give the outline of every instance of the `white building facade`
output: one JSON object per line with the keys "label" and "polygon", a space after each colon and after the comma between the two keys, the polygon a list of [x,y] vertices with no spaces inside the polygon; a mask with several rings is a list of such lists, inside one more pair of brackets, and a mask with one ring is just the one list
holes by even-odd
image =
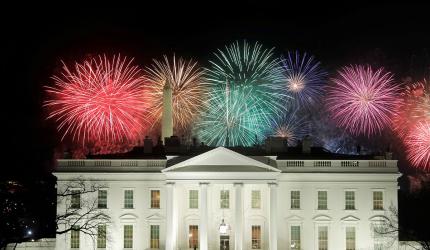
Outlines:
{"label": "white building facade", "polygon": [[[58,160],[58,168],[54,174],[58,179],[58,188],[78,178],[106,184],[95,194],[100,210],[111,216],[112,222],[106,225],[93,238],[76,231],[57,236],[56,249],[163,249],[172,250],[199,249],[204,250],[233,249],[237,250],[260,249],[348,250],[359,249],[397,249],[397,243],[389,244],[373,235],[373,227],[387,215],[390,206],[397,207],[397,181],[398,175],[397,160],[326,160],[279,159],[274,156],[247,156],[219,146],[212,150],[170,165],[174,158],[161,159],[91,160]],[[60,215],[69,204],[59,204],[57,210]]]}

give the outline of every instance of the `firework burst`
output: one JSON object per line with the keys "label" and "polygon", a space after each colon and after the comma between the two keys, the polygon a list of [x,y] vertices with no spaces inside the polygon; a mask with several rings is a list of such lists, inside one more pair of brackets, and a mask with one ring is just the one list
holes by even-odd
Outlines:
{"label": "firework burst", "polygon": [[45,88],[49,98],[44,105],[49,111],[48,119],[54,119],[58,124],[58,130],[63,133],[62,140],[67,136],[71,137],[73,141],[90,142],[106,141],[114,143],[135,140],[144,127],[145,122],[144,114],[147,109],[147,103],[144,90],[143,79],[137,66],[132,65],[133,60],[116,56],[110,59],[105,56],[101,56],[79,63],[75,63],[74,68],[70,69],[64,62],[61,74],[53,76],[54,86]]}
{"label": "firework burst", "polygon": [[145,76],[150,82],[149,88],[151,108],[151,116],[153,116],[156,123],[161,121],[163,101],[163,89],[165,83],[171,84],[173,101],[173,118],[175,130],[182,130],[189,126],[197,117],[205,106],[205,102],[208,96],[208,85],[206,82],[203,69],[197,66],[197,62],[183,60],[181,57],[177,61],[174,55],[171,61],[165,55],[163,61],[153,60],[153,64],[145,70]]}
{"label": "firework burst", "polygon": [[413,128],[405,139],[405,143],[406,145],[408,158],[413,166],[426,169],[430,169],[430,124],[429,120],[424,122],[420,122]]}
{"label": "firework burst", "polygon": [[309,125],[304,118],[297,115],[296,111],[287,113],[285,116],[273,119],[272,126],[271,125],[272,131],[272,136],[287,138],[289,146],[293,146],[297,141],[301,139],[309,133]]}
{"label": "firework burst", "polygon": [[338,71],[338,76],[332,79],[333,85],[328,87],[327,102],[327,107],[331,116],[338,126],[345,129],[354,135],[366,135],[369,137],[375,133],[379,133],[386,127],[391,125],[391,118],[395,113],[395,109],[399,102],[397,95],[399,88],[394,83],[392,74],[385,71],[381,68],[374,70],[369,66],[352,66],[345,67]]}
{"label": "firework burst", "polygon": [[284,71],[288,92],[291,93],[295,100],[297,100],[297,104],[307,106],[316,102],[320,98],[324,91],[325,79],[327,77],[327,73],[322,69],[319,62],[315,60],[313,56],[307,55],[305,52],[302,56],[297,50],[295,53],[289,52],[286,57],[282,59],[282,64]]}

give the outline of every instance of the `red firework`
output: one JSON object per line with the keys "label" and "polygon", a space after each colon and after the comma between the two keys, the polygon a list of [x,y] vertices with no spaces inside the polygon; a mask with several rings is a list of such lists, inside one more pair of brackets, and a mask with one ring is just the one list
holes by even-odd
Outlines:
{"label": "red firework", "polygon": [[429,120],[424,122],[420,122],[413,128],[405,139],[405,143],[406,145],[408,158],[411,163],[414,167],[417,167],[426,169],[430,169],[430,124]]}
{"label": "red firework", "polygon": [[63,62],[62,74],[53,76],[54,86],[45,88],[50,98],[43,104],[49,108],[48,119],[54,119],[58,124],[58,130],[63,133],[62,140],[67,136],[71,137],[73,141],[81,141],[81,143],[106,141],[111,143],[136,140],[139,134],[145,126],[144,114],[147,106],[143,78],[140,69],[132,64],[133,60],[118,55],[110,59],[105,56],[100,56],[74,65],[74,69],[69,69]]}
{"label": "red firework", "polygon": [[366,135],[369,137],[375,133],[379,133],[386,127],[391,125],[391,117],[395,114],[395,109],[399,102],[397,95],[399,88],[394,83],[392,74],[384,71],[382,67],[375,71],[369,66],[355,66],[343,67],[338,73],[337,77],[332,79],[333,85],[328,88],[327,103],[327,107],[331,116],[338,126],[345,129],[354,135]]}

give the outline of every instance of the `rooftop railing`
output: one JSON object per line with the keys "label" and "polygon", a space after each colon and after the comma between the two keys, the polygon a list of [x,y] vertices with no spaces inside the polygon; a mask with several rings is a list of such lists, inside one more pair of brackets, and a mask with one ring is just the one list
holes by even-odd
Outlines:
{"label": "rooftop railing", "polygon": [[166,165],[166,160],[158,160],[154,159],[146,160],[140,160],[114,159],[110,160],[102,159],[104,160],[94,159],[60,159],[56,162],[58,162],[58,167],[77,167],[75,168],[84,167],[145,167],[164,168]]}
{"label": "rooftop railing", "polygon": [[277,165],[279,169],[286,168],[299,168],[303,167],[310,168],[308,167],[315,168],[397,168],[397,160],[277,160]]}

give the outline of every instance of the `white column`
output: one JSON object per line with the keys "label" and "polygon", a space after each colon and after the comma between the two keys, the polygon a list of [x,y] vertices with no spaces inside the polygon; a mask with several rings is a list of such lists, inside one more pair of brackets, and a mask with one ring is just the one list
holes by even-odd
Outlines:
{"label": "white column", "polygon": [[270,193],[270,219],[269,224],[270,222],[269,235],[269,249],[272,250],[277,250],[277,218],[278,220],[277,213],[277,184],[275,183],[269,183]]}
{"label": "white column", "polygon": [[208,184],[210,183],[200,183],[200,196],[199,209],[200,215],[199,236],[199,249],[202,250],[208,250],[208,203],[207,194]]}
{"label": "white column", "polygon": [[166,185],[166,189],[167,193],[166,198],[167,199],[166,206],[166,250],[176,250],[177,245],[176,241],[177,237],[177,229],[178,227],[177,222],[178,224],[175,197],[174,192],[175,194],[174,182],[167,182]]}
{"label": "white column", "polygon": [[243,183],[234,183],[235,189],[235,216],[234,220],[235,240],[235,250],[242,250],[243,248],[243,197],[242,199],[243,193]]}

